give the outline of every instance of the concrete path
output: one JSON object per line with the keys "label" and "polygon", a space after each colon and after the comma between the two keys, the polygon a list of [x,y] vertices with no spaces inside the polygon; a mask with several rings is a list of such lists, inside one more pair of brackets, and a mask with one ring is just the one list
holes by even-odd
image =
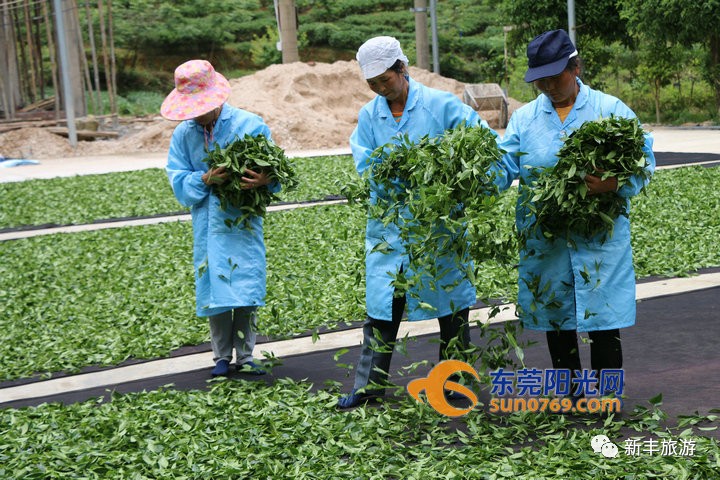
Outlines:
{"label": "concrete path", "polygon": [[712,153],[720,154],[720,127],[716,128],[686,127],[647,127],[652,132],[654,139],[653,151],[658,152]]}
{"label": "concrete path", "polygon": [[[86,157],[67,157],[39,159],[39,165],[28,165],[6,168],[0,168],[0,183],[22,181],[32,179],[37,179],[74,176],[88,174],[97,174],[139,170],[151,168],[164,168],[167,160],[167,152],[155,153],[137,153],[90,156]],[[287,151],[286,155],[291,158],[299,158],[350,154],[349,147],[320,150]]]}

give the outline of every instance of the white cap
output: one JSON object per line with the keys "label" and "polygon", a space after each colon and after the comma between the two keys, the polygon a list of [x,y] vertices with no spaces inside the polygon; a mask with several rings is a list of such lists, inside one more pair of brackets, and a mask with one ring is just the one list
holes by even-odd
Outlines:
{"label": "white cap", "polygon": [[408,59],[403,53],[400,44],[398,40],[392,37],[386,36],[379,36],[367,40],[358,50],[356,57],[362,71],[363,75],[366,80],[379,76],[395,64],[397,60],[401,60],[407,67]]}

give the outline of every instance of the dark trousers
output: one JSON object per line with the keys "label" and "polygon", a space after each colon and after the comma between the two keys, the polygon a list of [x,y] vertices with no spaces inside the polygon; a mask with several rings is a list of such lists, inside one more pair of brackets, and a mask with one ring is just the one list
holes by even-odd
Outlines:
{"label": "dark trousers", "polygon": [[[591,368],[595,370],[598,378],[602,369],[621,369],[623,362],[619,328],[610,330],[592,331],[588,333],[591,343],[590,347],[591,359]],[[569,369],[573,372],[582,369],[578,346],[577,332],[573,330],[555,330],[545,332],[554,369]]]}
{"label": "dark trousers", "polygon": [[[394,297],[392,307],[392,321],[379,320],[368,317],[364,323],[363,328],[364,337],[355,377],[354,389],[360,389],[372,384],[386,385],[393,351],[406,303],[406,297]],[[439,360],[449,359],[451,349],[447,347],[453,339],[457,338],[456,348],[467,349],[470,344],[470,338],[468,321],[469,317],[469,307],[455,313],[438,318],[440,329],[440,335]]]}

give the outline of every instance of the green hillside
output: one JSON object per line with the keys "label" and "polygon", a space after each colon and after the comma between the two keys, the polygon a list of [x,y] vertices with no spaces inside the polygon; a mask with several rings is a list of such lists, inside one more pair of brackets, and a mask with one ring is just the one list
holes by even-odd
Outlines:
{"label": "green hillside", "polygon": [[[583,81],[624,99],[644,120],[662,123],[717,121],[720,102],[719,48],[720,36],[715,26],[720,20],[720,12],[707,7],[706,2],[692,3],[668,0],[666,15],[659,17],[646,8],[650,2],[636,2],[628,0],[598,0],[588,5],[577,3],[577,41],[583,62]],[[188,0],[127,0],[114,3],[114,25],[120,95],[137,90],[149,90],[162,93],[171,85],[173,68],[189,58],[206,58],[229,77],[242,76],[282,61],[277,47],[278,33],[273,2],[268,0],[210,0],[203,2]],[[567,28],[567,2],[563,0],[439,0],[437,6],[440,74],[468,83],[498,82],[517,100],[528,101],[538,93],[521,79],[525,68],[525,47],[529,39],[548,28]],[[329,62],[353,59],[358,46],[373,35],[390,35],[399,38],[411,62],[415,61],[415,17],[410,0],[297,0],[299,53],[301,61]],[[667,20],[672,15],[697,19],[692,26]]]}

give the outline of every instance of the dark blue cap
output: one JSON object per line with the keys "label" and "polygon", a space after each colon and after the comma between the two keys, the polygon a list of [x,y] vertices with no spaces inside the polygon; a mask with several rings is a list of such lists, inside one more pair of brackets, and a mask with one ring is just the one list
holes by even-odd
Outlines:
{"label": "dark blue cap", "polygon": [[545,32],[539,35],[532,40],[527,47],[528,69],[524,78],[526,82],[532,82],[541,78],[553,76],[559,74],[566,68],[568,60],[572,57],[577,55],[578,53],[570,38],[565,30],[560,29]]}

